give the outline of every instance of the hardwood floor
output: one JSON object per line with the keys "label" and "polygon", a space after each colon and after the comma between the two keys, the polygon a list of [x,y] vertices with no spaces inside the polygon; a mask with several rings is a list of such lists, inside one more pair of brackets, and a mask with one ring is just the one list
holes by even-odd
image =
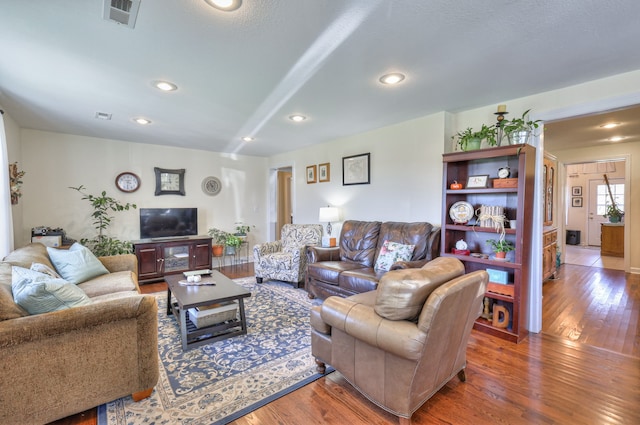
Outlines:
{"label": "hardwood floor", "polygon": [[[618,271],[563,264],[556,280],[545,282],[543,289],[543,333],[531,335],[522,343],[515,345],[473,330],[468,350],[467,382],[463,383],[454,378],[419,409],[412,417],[412,424],[640,424],[640,336],[638,326],[640,310],[640,276]],[[378,424],[397,423],[397,418],[371,403],[345,381],[339,373],[334,372],[233,422],[237,425],[280,424]],[[95,408],[85,413],[61,420],[55,424],[95,425]],[[231,278],[253,275],[252,264],[234,269],[226,268],[222,271]],[[142,286],[143,292],[156,292],[166,288],[164,283]]]}

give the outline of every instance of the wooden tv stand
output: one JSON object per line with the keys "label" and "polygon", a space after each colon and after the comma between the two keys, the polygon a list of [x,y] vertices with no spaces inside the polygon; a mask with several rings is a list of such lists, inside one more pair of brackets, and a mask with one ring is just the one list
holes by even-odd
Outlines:
{"label": "wooden tv stand", "polygon": [[165,275],[175,274],[191,270],[212,269],[212,238],[208,236],[190,236],[188,237],[162,238],[147,239],[132,241],[138,262],[138,278],[140,283],[145,283],[163,280]]}

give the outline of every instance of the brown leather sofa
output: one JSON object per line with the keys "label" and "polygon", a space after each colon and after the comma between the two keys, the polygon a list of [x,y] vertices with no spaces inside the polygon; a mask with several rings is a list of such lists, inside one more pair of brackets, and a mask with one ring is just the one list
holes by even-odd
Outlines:
{"label": "brown leather sofa", "polygon": [[325,364],[329,364],[342,374],[356,389],[377,405],[400,418],[400,424],[409,424],[413,413],[456,375],[465,382],[466,352],[469,336],[475,320],[482,312],[482,303],[489,276],[485,270],[464,274],[463,262],[451,257],[440,257],[428,263],[422,269],[392,270],[382,277],[377,290],[346,297],[328,297],[321,305],[313,307],[311,313],[312,339],[312,353],[316,359],[318,373],[325,373]]}
{"label": "brown leather sofa", "polygon": [[440,228],[425,222],[415,222],[411,223],[397,222],[361,221],[347,220],[342,227],[339,246],[332,249],[309,247],[307,251],[308,261],[306,283],[306,288],[311,298],[317,297],[323,299],[333,295],[344,297],[374,290],[385,271],[375,271],[374,267],[381,249],[386,240],[399,243],[415,245],[411,261],[396,262],[390,269],[417,268],[439,256]]}

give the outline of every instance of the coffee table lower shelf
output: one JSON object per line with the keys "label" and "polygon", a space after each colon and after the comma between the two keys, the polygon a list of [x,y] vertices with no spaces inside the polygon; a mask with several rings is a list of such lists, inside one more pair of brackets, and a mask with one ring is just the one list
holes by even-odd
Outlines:
{"label": "coffee table lower shelf", "polygon": [[[181,310],[178,303],[171,303],[171,311],[176,318],[181,329],[181,335],[182,345],[184,350],[217,341],[236,336],[247,334],[246,324],[242,320],[234,319],[208,326],[198,328],[190,319],[187,311]],[[182,324],[185,323],[184,332]]]}

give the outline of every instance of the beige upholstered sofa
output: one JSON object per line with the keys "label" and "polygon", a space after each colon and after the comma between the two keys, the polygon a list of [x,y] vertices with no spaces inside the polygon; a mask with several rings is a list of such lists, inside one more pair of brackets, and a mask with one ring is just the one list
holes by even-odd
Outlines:
{"label": "beige upholstered sofa", "polygon": [[53,268],[45,247],[37,243],[13,251],[0,264],[0,374],[3,383],[0,387],[0,424],[42,424],[77,413],[127,395],[134,395],[134,400],[149,396],[159,376],[157,346],[157,303],[153,296],[139,294],[136,274],[137,264],[135,255],[123,255],[99,258],[110,273],[76,285],[92,300],[90,304],[47,313],[30,315],[12,300],[12,265],[29,269],[34,262]]}
{"label": "beige upholstered sofa", "polygon": [[400,418],[400,423],[408,424],[413,413],[452,378],[457,374],[461,380],[465,381],[466,352],[468,340],[475,319],[480,315],[488,278],[485,270],[464,274],[464,266],[459,260],[449,257],[439,257],[419,269],[392,270],[382,277],[376,290],[344,298],[336,296],[328,297],[321,306],[313,307],[311,313],[312,337],[312,352],[316,359],[319,373],[325,373],[325,363],[334,367],[359,391],[376,404]]}

